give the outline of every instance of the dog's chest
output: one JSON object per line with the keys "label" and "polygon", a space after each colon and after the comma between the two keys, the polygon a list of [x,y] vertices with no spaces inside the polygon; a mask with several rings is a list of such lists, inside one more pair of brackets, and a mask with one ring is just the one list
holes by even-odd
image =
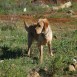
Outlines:
{"label": "dog's chest", "polygon": [[43,44],[46,44],[47,42],[47,40],[44,34],[41,34],[39,37],[39,42]]}
{"label": "dog's chest", "polygon": [[44,35],[46,34],[40,34],[37,39],[37,42],[43,45],[47,44],[50,40],[51,42],[51,38],[52,39],[50,34]]}

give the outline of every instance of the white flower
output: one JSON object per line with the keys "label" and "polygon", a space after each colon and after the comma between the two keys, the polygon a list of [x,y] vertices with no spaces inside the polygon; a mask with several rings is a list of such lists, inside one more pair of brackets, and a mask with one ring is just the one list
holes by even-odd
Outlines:
{"label": "white flower", "polygon": [[23,11],[26,12],[27,11],[25,7]]}

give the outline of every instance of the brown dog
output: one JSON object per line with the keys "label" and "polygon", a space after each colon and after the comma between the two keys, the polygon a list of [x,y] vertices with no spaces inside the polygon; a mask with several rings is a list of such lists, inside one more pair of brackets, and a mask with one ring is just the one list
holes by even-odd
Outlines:
{"label": "brown dog", "polygon": [[29,26],[25,24],[27,23],[24,22],[25,28],[27,30],[28,34],[28,56],[30,56],[30,48],[32,44],[33,40],[36,40],[38,44],[38,46],[40,53],[40,61],[42,64],[43,56],[43,45],[47,44],[49,49],[49,55],[53,56],[53,53],[51,52],[51,48],[50,44],[51,46],[52,36],[52,31],[50,27],[49,23],[47,19],[39,19],[37,23]]}

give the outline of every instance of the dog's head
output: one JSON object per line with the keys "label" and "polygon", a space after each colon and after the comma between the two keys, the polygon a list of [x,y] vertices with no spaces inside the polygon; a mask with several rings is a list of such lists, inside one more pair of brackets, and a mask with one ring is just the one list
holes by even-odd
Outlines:
{"label": "dog's head", "polygon": [[39,19],[35,29],[36,29],[36,33],[39,34],[43,32],[45,32],[48,27],[49,23],[47,19]]}

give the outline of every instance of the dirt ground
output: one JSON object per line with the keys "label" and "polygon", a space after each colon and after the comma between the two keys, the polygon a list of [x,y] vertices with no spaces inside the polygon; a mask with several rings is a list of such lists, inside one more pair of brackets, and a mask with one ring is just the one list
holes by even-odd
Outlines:
{"label": "dirt ground", "polygon": [[[32,16],[24,15],[0,15],[0,20],[4,20],[8,21],[6,20],[15,21],[20,20],[24,20],[30,23],[33,22],[37,22],[38,18],[36,18]],[[67,18],[46,18],[50,21],[48,22],[64,22],[62,23],[67,22],[71,21],[71,19]]]}

